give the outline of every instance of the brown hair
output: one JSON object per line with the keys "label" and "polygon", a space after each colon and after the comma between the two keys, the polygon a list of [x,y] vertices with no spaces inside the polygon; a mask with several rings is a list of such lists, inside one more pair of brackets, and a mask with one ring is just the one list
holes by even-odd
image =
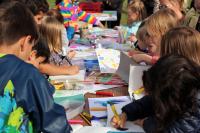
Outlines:
{"label": "brown hair", "polygon": [[47,16],[51,16],[56,18],[59,22],[63,24],[64,23],[64,19],[60,12],[58,12],[60,11],[56,9],[52,9],[47,12]]}
{"label": "brown hair", "polygon": [[178,27],[172,29],[163,36],[161,43],[161,56],[163,56],[169,54],[179,54],[185,56],[190,59],[199,64],[200,66],[200,33],[197,31],[189,27]]}
{"label": "brown hair", "polygon": [[0,45],[4,44],[9,45],[11,45],[18,41],[21,37],[27,36],[29,35],[31,36],[31,40],[29,41],[37,40],[38,38],[38,31],[37,26],[34,20],[32,13],[22,4],[18,2],[17,2],[9,1],[11,2],[6,2],[1,4],[0,7]]}
{"label": "brown hair", "polygon": [[137,12],[138,13],[138,17],[137,21],[139,21],[144,20],[147,16],[147,14],[145,6],[143,2],[144,1],[138,0],[134,0],[133,1],[132,0],[128,6],[128,7],[132,12],[136,13]]}
{"label": "brown hair", "polygon": [[145,24],[147,31],[147,33],[151,36],[155,36],[162,37],[169,29],[173,28],[178,25],[178,19],[174,11],[170,9],[166,8],[167,9],[162,9],[156,12],[152,15],[146,20]]}
{"label": "brown hair", "polygon": [[53,52],[60,53],[62,50],[62,30],[63,26],[56,18],[48,16],[45,16],[42,20],[42,22],[40,26],[40,32],[46,39],[47,40],[50,51]]}

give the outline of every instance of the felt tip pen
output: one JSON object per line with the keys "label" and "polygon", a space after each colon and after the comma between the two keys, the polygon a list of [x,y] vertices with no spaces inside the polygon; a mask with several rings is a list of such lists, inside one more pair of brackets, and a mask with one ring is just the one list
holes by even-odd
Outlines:
{"label": "felt tip pen", "polygon": [[144,87],[142,87],[133,91],[133,94],[142,94],[144,91]]}
{"label": "felt tip pen", "polygon": [[83,125],[84,122],[81,120],[68,120],[68,123],[71,124],[79,124]]}
{"label": "felt tip pen", "polygon": [[97,95],[108,96],[113,97],[114,96],[113,92],[100,91],[96,91],[98,92],[92,93]]}

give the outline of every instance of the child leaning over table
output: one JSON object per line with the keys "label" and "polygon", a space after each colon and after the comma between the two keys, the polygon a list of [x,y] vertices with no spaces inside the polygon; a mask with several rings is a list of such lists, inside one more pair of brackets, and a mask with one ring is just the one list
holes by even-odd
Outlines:
{"label": "child leaning over table", "polygon": [[5,3],[1,3],[0,6],[0,60],[0,109],[0,115],[1,113],[0,122],[0,132],[4,132],[9,133],[24,132],[65,133],[69,133],[71,130],[71,128],[67,121],[65,111],[63,107],[55,103],[53,99],[52,92],[53,86],[49,84],[49,83],[34,66],[25,62],[27,61],[31,51],[38,38],[38,33],[36,24],[32,15],[30,11],[22,4],[18,2],[9,2]]}
{"label": "child leaning over table", "polygon": [[[200,39],[200,33],[197,31],[191,28],[187,27],[179,27],[172,29],[168,32],[164,36],[162,39],[161,46],[161,57],[170,54],[177,54],[182,55],[195,62],[199,65],[200,65],[200,42],[199,37]],[[126,120],[130,120],[133,121],[137,120],[137,124],[139,122],[141,126],[145,127],[144,128],[147,132],[151,132],[151,128],[147,125],[148,122],[146,118],[153,116],[154,116],[155,112],[155,111],[154,107],[157,105],[153,99],[152,93],[149,93],[149,94],[138,100],[136,100],[129,104],[123,107],[122,110],[121,119],[122,121],[115,125],[117,126],[118,125],[123,126]],[[193,119],[188,119],[187,124],[193,123],[193,127],[192,125],[190,131],[192,131],[199,126],[195,124],[195,115],[194,117],[194,121],[191,120]],[[182,126],[177,127],[177,131],[179,128],[183,132],[188,132],[189,129],[184,127],[188,125],[184,125]],[[158,80],[154,80],[157,82],[153,82],[152,85],[157,84],[160,79]],[[166,84],[168,80],[164,83],[162,83],[162,85],[159,89],[164,85]],[[151,82],[151,77],[150,76],[149,79]],[[167,71],[168,67],[164,70]],[[161,72],[158,69],[157,72]],[[190,117],[193,114],[189,114]],[[153,79],[155,77],[153,76],[152,76]],[[145,84],[144,82],[144,86],[145,88]],[[174,84],[175,82],[171,83]]]}
{"label": "child leaning over table", "polygon": [[42,20],[41,24],[39,28],[42,35],[47,41],[51,54],[49,59],[49,63],[43,63],[39,65],[39,68],[42,73],[49,75],[73,75],[78,73],[79,71],[79,70],[78,66],[74,66],[70,64],[70,59],[74,56],[73,52],[69,52],[69,54],[65,56],[63,56],[62,52],[66,52],[67,51],[62,51],[62,32],[63,26],[55,17],[45,16]]}
{"label": "child leaning over table", "polygon": [[160,55],[160,45],[162,36],[169,30],[172,28],[176,27],[179,23],[178,17],[177,16],[173,10],[167,8],[165,9],[161,9],[152,15],[146,20],[145,21],[145,25],[146,31],[145,38],[146,46],[147,44],[148,53],[137,53],[132,55],[132,57],[136,62],[141,63],[139,62],[144,62],[147,64],[153,64],[159,59]]}

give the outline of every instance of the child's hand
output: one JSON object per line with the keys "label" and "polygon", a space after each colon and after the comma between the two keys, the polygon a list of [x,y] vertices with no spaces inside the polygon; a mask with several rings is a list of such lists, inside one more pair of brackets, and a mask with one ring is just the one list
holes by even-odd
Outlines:
{"label": "child's hand", "polygon": [[98,25],[100,28],[105,28],[105,27],[100,21]]}
{"label": "child's hand", "polygon": [[129,56],[133,56],[135,54],[144,54],[144,53],[140,51],[133,49],[135,50],[130,50],[128,53]]}
{"label": "child's hand", "polygon": [[72,50],[68,52],[67,55],[68,58],[71,59],[76,55],[76,52],[73,50]]}
{"label": "child's hand", "polygon": [[143,61],[148,64],[151,64],[152,57],[150,55],[146,54],[135,54],[131,56],[133,57],[132,58],[138,63],[143,62]]}
{"label": "child's hand", "polygon": [[143,127],[144,121],[146,119],[139,119],[135,121],[134,120],[134,124],[138,125],[142,127]]}
{"label": "child's hand", "polygon": [[128,38],[128,40],[132,42],[136,42],[137,40],[136,36],[133,34],[131,34]]}
{"label": "child's hand", "polygon": [[77,66],[67,66],[67,74],[72,75],[74,75],[78,73],[79,71],[79,67]]}
{"label": "child's hand", "polygon": [[124,128],[127,118],[126,114],[125,113],[121,113],[123,114],[120,114],[120,120],[119,122],[115,116],[111,119],[111,122],[110,122],[113,127],[117,128],[122,127],[120,128]]}

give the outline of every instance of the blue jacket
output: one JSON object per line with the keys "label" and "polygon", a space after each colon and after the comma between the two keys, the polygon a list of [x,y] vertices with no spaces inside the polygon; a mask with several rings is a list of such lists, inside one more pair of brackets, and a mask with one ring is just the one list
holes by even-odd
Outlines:
{"label": "blue jacket", "polygon": [[34,131],[38,132],[51,133],[69,133],[71,129],[70,125],[67,122],[65,111],[63,107],[59,105],[54,103],[53,97],[52,95],[54,91],[54,88],[34,66],[26,63],[15,56],[13,55],[6,55],[0,58],[0,95],[2,96],[4,92],[4,88],[9,79],[11,81],[14,87],[14,98],[18,106],[22,107],[29,119],[32,123],[34,130]]}

